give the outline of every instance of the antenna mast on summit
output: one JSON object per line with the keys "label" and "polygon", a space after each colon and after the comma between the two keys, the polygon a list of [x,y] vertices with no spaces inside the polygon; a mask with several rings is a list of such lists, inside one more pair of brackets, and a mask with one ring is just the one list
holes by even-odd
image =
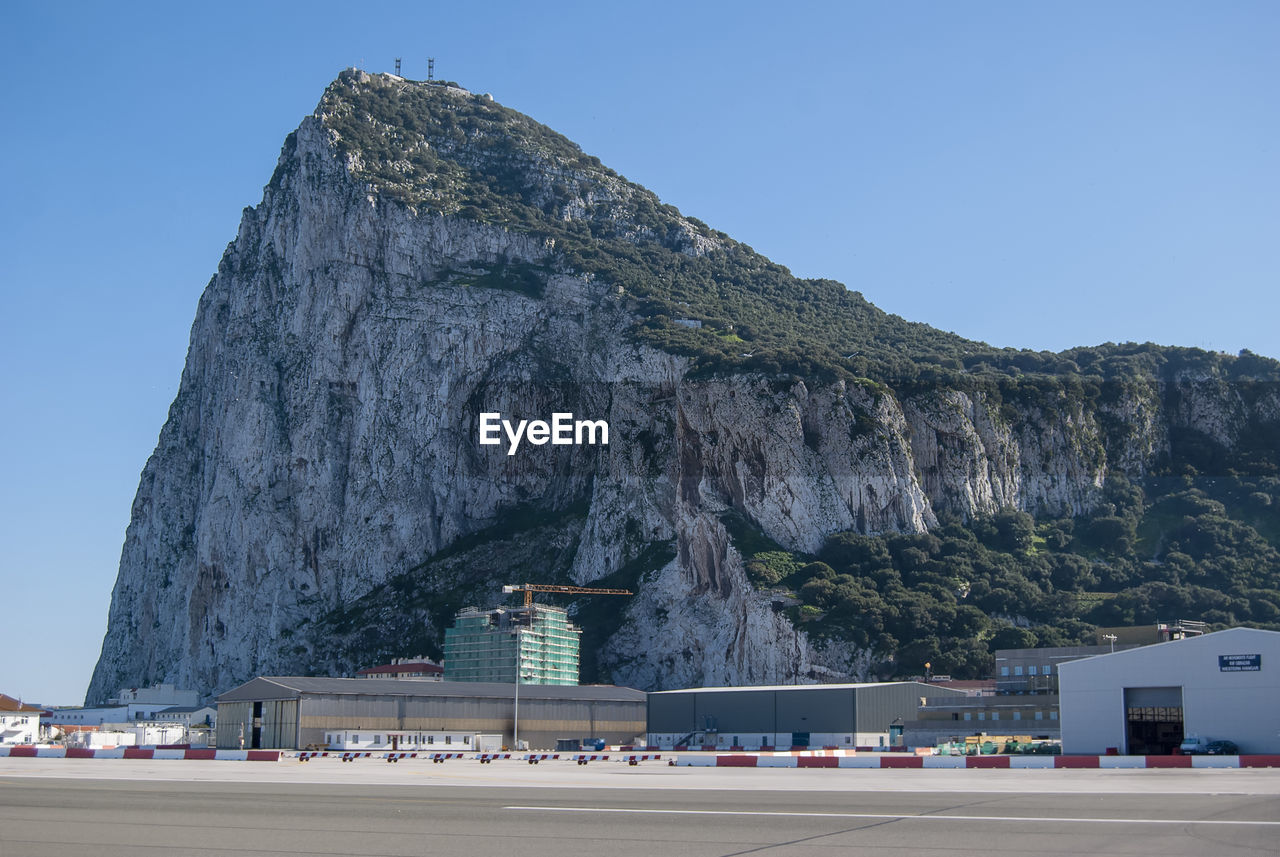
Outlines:
{"label": "antenna mast on summit", "polygon": [[428,82],[433,81],[434,77],[434,58],[428,58]]}
{"label": "antenna mast on summit", "polygon": [[401,76],[401,58],[396,56],[395,61],[395,76]]}

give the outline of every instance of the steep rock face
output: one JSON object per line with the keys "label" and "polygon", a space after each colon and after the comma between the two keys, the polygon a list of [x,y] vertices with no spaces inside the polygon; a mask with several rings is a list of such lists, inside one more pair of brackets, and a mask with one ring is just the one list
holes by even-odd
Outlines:
{"label": "steep rock face", "polygon": [[[1107,402],[999,403],[957,389],[897,395],[877,384],[745,374],[692,375],[689,359],[637,343],[626,284],[563,269],[554,240],[425,206],[449,188],[393,179],[413,172],[411,161],[395,161],[375,188],[361,154],[344,148],[332,115],[317,110],[290,138],[261,204],[247,212],[199,304],[181,385],[134,501],[101,657],[86,698],[95,703],[125,686],[165,681],[214,693],[260,674],[353,669],[314,622],[521,510],[586,510],[556,523],[542,556],[581,584],[630,569],[640,586],[619,627],[598,651],[602,674],[642,688],[868,677],[874,657],[843,643],[811,640],[750,585],[722,516],[732,512],[787,549],[812,553],[836,530],[924,532],[942,511],[968,517],[1007,507],[1077,512],[1091,508],[1110,466],[1138,474],[1168,448],[1167,421],[1228,441],[1252,411],[1277,405],[1222,401],[1233,392],[1196,387],[1167,415],[1160,390],[1126,391]],[[638,194],[621,180],[596,182],[522,150],[517,159],[546,180],[521,192],[566,221],[590,217],[626,241],[655,238],[655,227],[628,223]],[[610,423],[609,446],[480,446],[477,441],[480,412],[534,420],[561,411]],[[423,571],[422,587],[496,599],[505,575],[536,580],[538,552],[526,546],[518,568],[489,568],[479,546]],[[677,218],[658,236],[669,249],[694,257],[715,250],[718,239]],[[487,151],[463,140],[434,146],[470,170],[488,169]],[[424,639],[443,632],[423,611]],[[439,99],[471,99],[465,91],[440,88]]]}

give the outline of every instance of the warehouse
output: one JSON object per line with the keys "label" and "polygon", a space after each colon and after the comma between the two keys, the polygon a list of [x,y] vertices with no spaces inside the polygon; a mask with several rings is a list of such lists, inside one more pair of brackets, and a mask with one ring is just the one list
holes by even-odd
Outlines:
{"label": "warehouse", "polygon": [[1280,754],[1280,655],[1280,632],[1236,628],[1061,664],[1059,677],[1063,751],[1072,754],[1168,754],[1186,737],[1232,741],[1246,754]]}
{"label": "warehouse", "polygon": [[645,695],[642,691],[611,686],[562,686],[520,685],[517,711],[514,683],[454,682],[408,682],[396,680],[307,677],[259,677],[218,697],[217,747],[298,749],[323,745],[337,732],[371,733],[385,738],[389,735],[500,735],[504,746],[513,746],[517,713],[519,738],[534,748],[555,747],[557,739],[596,737],[611,743],[629,742],[644,733]]}
{"label": "warehouse", "polygon": [[782,686],[702,688],[649,693],[647,738],[650,745],[667,746],[697,744],[748,749],[804,747],[883,747],[895,743],[890,734],[900,735],[904,722],[915,719],[918,707],[925,698],[965,698],[965,692],[917,682],[870,683]]}

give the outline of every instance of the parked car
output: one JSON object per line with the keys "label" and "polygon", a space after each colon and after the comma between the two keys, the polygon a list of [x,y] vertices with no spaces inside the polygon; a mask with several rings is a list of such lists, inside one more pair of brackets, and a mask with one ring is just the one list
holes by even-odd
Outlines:
{"label": "parked car", "polygon": [[1235,755],[1239,753],[1239,748],[1234,742],[1223,739],[1211,741],[1202,737],[1194,736],[1189,736],[1184,739],[1179,749],[1182,754],[1191,755],[1199,754],[1214,755]]}
{"label": "parked car", "polygon": [[1239,755],[1239,748],[1234,742],[1227,740],[1216,740],[1210,742],[1205,745],[1204,753],[1211,755]]}

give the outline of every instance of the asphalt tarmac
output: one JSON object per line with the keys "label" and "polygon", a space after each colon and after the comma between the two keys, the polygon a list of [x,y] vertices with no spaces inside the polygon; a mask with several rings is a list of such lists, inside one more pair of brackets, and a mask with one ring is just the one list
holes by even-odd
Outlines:
{"label": "asphalt tarmac", "polygon": [[1063,855],[1280,855],[1280,771],[949,771],[727,770],[603,765],[594,766],[461,763],[450,768],[425,764],[166,762],[7,760],[0,768],[0,854],[4,857],[138,857],[142,855],[449,855],[661,857],[755,855]]}

